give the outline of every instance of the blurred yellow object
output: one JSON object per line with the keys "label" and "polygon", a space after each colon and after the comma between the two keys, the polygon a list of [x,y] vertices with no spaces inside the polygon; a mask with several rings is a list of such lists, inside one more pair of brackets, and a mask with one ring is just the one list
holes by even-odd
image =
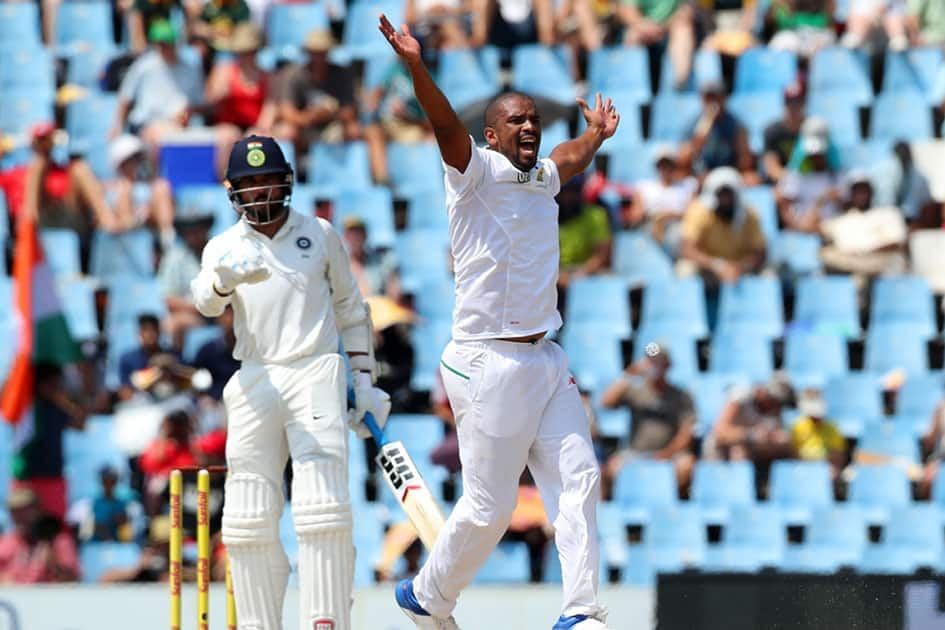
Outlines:
{"label": "blurred yellow object", "polygon": [[755,39],[751,33],[739,30],[721,31],[717,32],[708,38],[705,45],[708,48],[729,56],[737,56],[755,44]]}
{"label": "blurred yellow object", "polygon": [[397,324],[412,323],[416,322],[416,316],[414,312],[402,306],[392,299],[385,296],[368,296],[366,301],[371,311],[371,317],[373,326],[376,331],[380,331]]}
{"label": "blurred yellow object", "polygon": [[84,88],[78,85],[72,84],[65,84],[57,91],[56,98],[56,104],[62,106],[67,105],[78,100],[85,99],[88,95],[88,91]]}

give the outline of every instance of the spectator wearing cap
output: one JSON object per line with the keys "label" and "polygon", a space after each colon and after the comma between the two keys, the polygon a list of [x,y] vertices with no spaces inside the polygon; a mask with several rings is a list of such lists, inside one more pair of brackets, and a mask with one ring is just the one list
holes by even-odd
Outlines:
{"label": "spectator wearing cap", "polygon": [[606,481],[612,483],[620,469],[626,462],[640,458],[670,461],[674,465],[680,490],[683,495],[687,492],[694,463],[693,448],[693,431],[696,419],[694,403],[688,392],[670,382],[667,377],[672,364],[668,349],[659,343],[648,343],[645,349],[645,356],[627,366],[623,374],[608,387],[601,396],[601,405],[606,408],[628,407],[632,415],[631,432],[627,448],[611,456],[604,467]]}
{"label": "spectator wearing cap", "polygon": [[253,23],[246,21],[237,25],[229,36],[217,43],[218,47],[233,55],[232,60],[216,62],[208,78],[205,95],[205,100],[209,109],[213,111],[216,126],[218,170],[223,174],[232,145],[245,135],[281,135],[274,129],[278,106],[272,77],[258,66],[256,57],[263,44],[262,33]]}
{"label": "spectator wearing cap", "polygon": [[813,117],[805,120],[802,126],[798,147],[803,157],[799,165],[792,165],[784,174],[775,190],[775,197],[781,222],[785,229],[802,232],[819,233],[822,221],[832,218],[840,212],[843,195],[842,177],[833,167],[828,153],[830,148],[829,136],[826,125],[822,119]]}
{"label": "spectator wearing cap", "polygon": [[604,272],[609,268],[612,245],[609,215],[603,207],[585,202],[582,195],[584,178],[578,175],[562,187],[556,198],[558,205],[559,241],[560,255],[558,284],[559,288],[566,288],[572,279],[596,275]]}
{"label": "spectator wearing cap", "polygon": [[106,541],[129,541],[129,536],[126,527],[129,522],[128,513],[130,503],[127,499],[116,495],[116,489],[119,478],[118,472],[114,467],[107,465],[98,470],[102,493],[93,500],[92,511],[94,526],[92,540],[101,542]]}
{"label": "spectator wearing cap", "polygon": [[134,397],[136,391],[132,383],[132,374],[147,367],[155,356],[161,354],[175,354],[172,350],[161,345],[160,340],[160,322],[157,316],[149,313],[145,313],[138,316],[138,330],[139,346],[124,353],[119,360],[119,379],[120,385],[117,394],[120,400],[129,400]]}
{"label": "spectator wearing cap", "polygon": [[798,401],[798,416],[791,429],[791,439],[797,458],[806,461],[825,461],[830,464],[832,480],[837,481],[846,463],[846,440],[836,425],[826,417],[826,403],[817,390],[804,391]]}
{"label": "spectator wearing cap", "polygon": [[681,221],[697,190],[698,182],[692,177],[687,175],[679,169],[675,153],[670,147],[664,146],[657,149],[654,156],[657,178],[640,181],[635,188],[634,207],[643,214],[649,230],[652,235],[674,259],[678,257],[681,243]]}
{"label": "spectator wearing cap", "polygon": [[157,22],[170,22],[172,18],[172,13],[175,8],[183,8],[188,23],[192,23],[198,16],[202,7],[202,0],[123,0],[122,5],[126,2],[131,5],[128,11],[128,25],[132,51],[136,56],[146,51],[148,40],[148,35],[153,24]]}
{"label": "spectator wearing cap", "polygon": [[0,585],[48,583],[53,582],[74,582],[80,577],[80,570],[76,545],[71,536],[65,531],[59,518],[44,513],[34,492],[26,488],[19,488],[11,491],[7,499],[7,506],[13,526],[11,531],[0,536]]}
{"label": "spectator wearing cap", "polygon": [[136,135],[124,134],[113,140],[109,148],[109,161],[117,177],[108,184],[107,193],[114,215],[114,221],[124,229],[132,229],[147,225],[158,233],[163,248],[169,247],[174,240],[174,202],[170,183],[158,175],[156,167],[150,158],[143,142]]}
{"label": "spectator wearing cap", "polygon": [[193,35],[211,43],[212,47],[219,51],[228,51],[230,39],[240,25],[250,23],[251,16],[250,9],[245,0],[207,0],[203,5],[193,27]]}
{"label": "spectator wearing cap", "polygon": [[390,252],[378,250],[368,245],[368,232],[366,223],[358,217],[350,216],[343,220],[343,239],[350,258],[351,268],[363,296],[385,295],[394,299],[399,299],[401,291],[399,277],[396,271],[396,262]]}
{"label": "spectator wearing cap", "polygon": [[360,138],[362,134],[354,97],[354,79],[349,69],[329,62],[329,53],[335,45],[334,39],[329,31],[315,30],[308,34],[303,46],[308,55],[307,63],[288,66],[281,81],[282,92],[279,98],[279,121],[285,125],[285,132],[295,143],[298,156],[306,154],[310,144],[316,142],[335,142],[348,141]]}
{"label": "spectator wearing cap", "polygon": [[702,276],[709,296],[716,294],[721,283],[735,283],[742,275],[760,272],[765,261],[766,243],[757,215],[741,199],[741,179],[736,169],[725,167],[711,172],[705,180],[702,193],[691,203],[682,220],[681,233],[682,238],[680,271],[683,275],[696,272]]}
{"label": "spectator wearing cap", "polygon": [[801,57],[810,58],[819,50],[834,43],[836,38],[833,30],[834,0],[778,0],[771,3],[765,19],[775,32],[768,45],[773,49],[791,52]]}
{"label": "spectator wearing cap", "polygon": [[747,130],[741,123],[726,107],[726,93],[724,83],[716,80],[710,80],[703,83],[700,87],[703,110],[686,135],[688,139],[681,147],[679,157],[680,164],[686,171],[695,175],[701,180],[708,172],[720,167],[731,167],[738,170],[747,184],[752,186],[758,179],[754,166],[754,161],[748,142]]}
{"label": "spectator wearing cap", "polygon": [[764,130],[764,146],[762,158],[762,164],[766,178],[775,184],[779,183],[784,176],[790,160],[793,154],[800,135],[805,113],[805,92],[803,86],[800,82],[793,82],[786,87],[783,94],[784,102],[784,117],[770,125]]}
{"label": "spectator wearing cap", "polygon": [[618,18],[624,27],[624,45],[629,46],[649,46],[665,43],[673,69],[673,89],[681,89],[689,78],[695,44],[694,23],[694,11],[691,4],[682,0],[620,0],[617,13]]}
{"label": "spectator wearing cap", "polygon": [[148,38],[153,47],[136,59],[129,68],[120,86],[116,118],[111,134],[114,139],[127,129],[133,134],[138,135],[151,147],[156,147],[164,135],[186,126],[189,122],[191,114],[198,112],[204,97],[203,73],[199,60],[177,54],[177,31],[169,21],[156,20],[149,27]]}

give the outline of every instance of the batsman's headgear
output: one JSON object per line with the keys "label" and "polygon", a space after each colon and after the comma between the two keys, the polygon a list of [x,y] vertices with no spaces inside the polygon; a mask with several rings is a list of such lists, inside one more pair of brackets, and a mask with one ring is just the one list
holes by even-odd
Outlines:
{"label": "batsman's headgear", "polygon": [[[291,194],[294,177],[293,171],[277,142],[269,137],[252,135],[237,142],[231,150],[225,175],[224,184],[234,209],[243,216],[246,221],[256,226],[278,221],[290,207]],[[274,174],[283,176],[283,182],[277,185],[257,186],[241,184],[240,180],[253,176]],[[241,199],[240,194],[264,189],[268,190],[268,196],[262,200],[246,202]],[[284,189],[284,195],[280,198],[273,195],[280,189]]]}

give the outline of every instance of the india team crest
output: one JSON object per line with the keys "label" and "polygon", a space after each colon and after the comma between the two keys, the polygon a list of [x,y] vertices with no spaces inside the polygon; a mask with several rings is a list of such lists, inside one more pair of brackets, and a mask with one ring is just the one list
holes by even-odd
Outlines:
{"label": "india team crest", "polygon": [[259,142],[251,142],[247,144],[247,152],[246,159],[248,164],[253,167],[260,167],[266,162],[266,155],[262,149],[263,145]]}
{"label": "india team crest", "polygon": [[336,626],[334,620],[326,617],[322,617],[314,620],[313,625],[313,630],[335,630]]}

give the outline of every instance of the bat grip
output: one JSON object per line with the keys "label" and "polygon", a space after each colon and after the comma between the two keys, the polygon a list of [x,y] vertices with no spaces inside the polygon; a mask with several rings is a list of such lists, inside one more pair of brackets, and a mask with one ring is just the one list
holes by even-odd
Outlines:
{"label": "bat grip", "polygon": [[382,429],[376,423],[374,416],[370,411],[364,414],[363,422],[370,432],[375,442],[378,447],[383,447],[388,441],[384,434]]}

